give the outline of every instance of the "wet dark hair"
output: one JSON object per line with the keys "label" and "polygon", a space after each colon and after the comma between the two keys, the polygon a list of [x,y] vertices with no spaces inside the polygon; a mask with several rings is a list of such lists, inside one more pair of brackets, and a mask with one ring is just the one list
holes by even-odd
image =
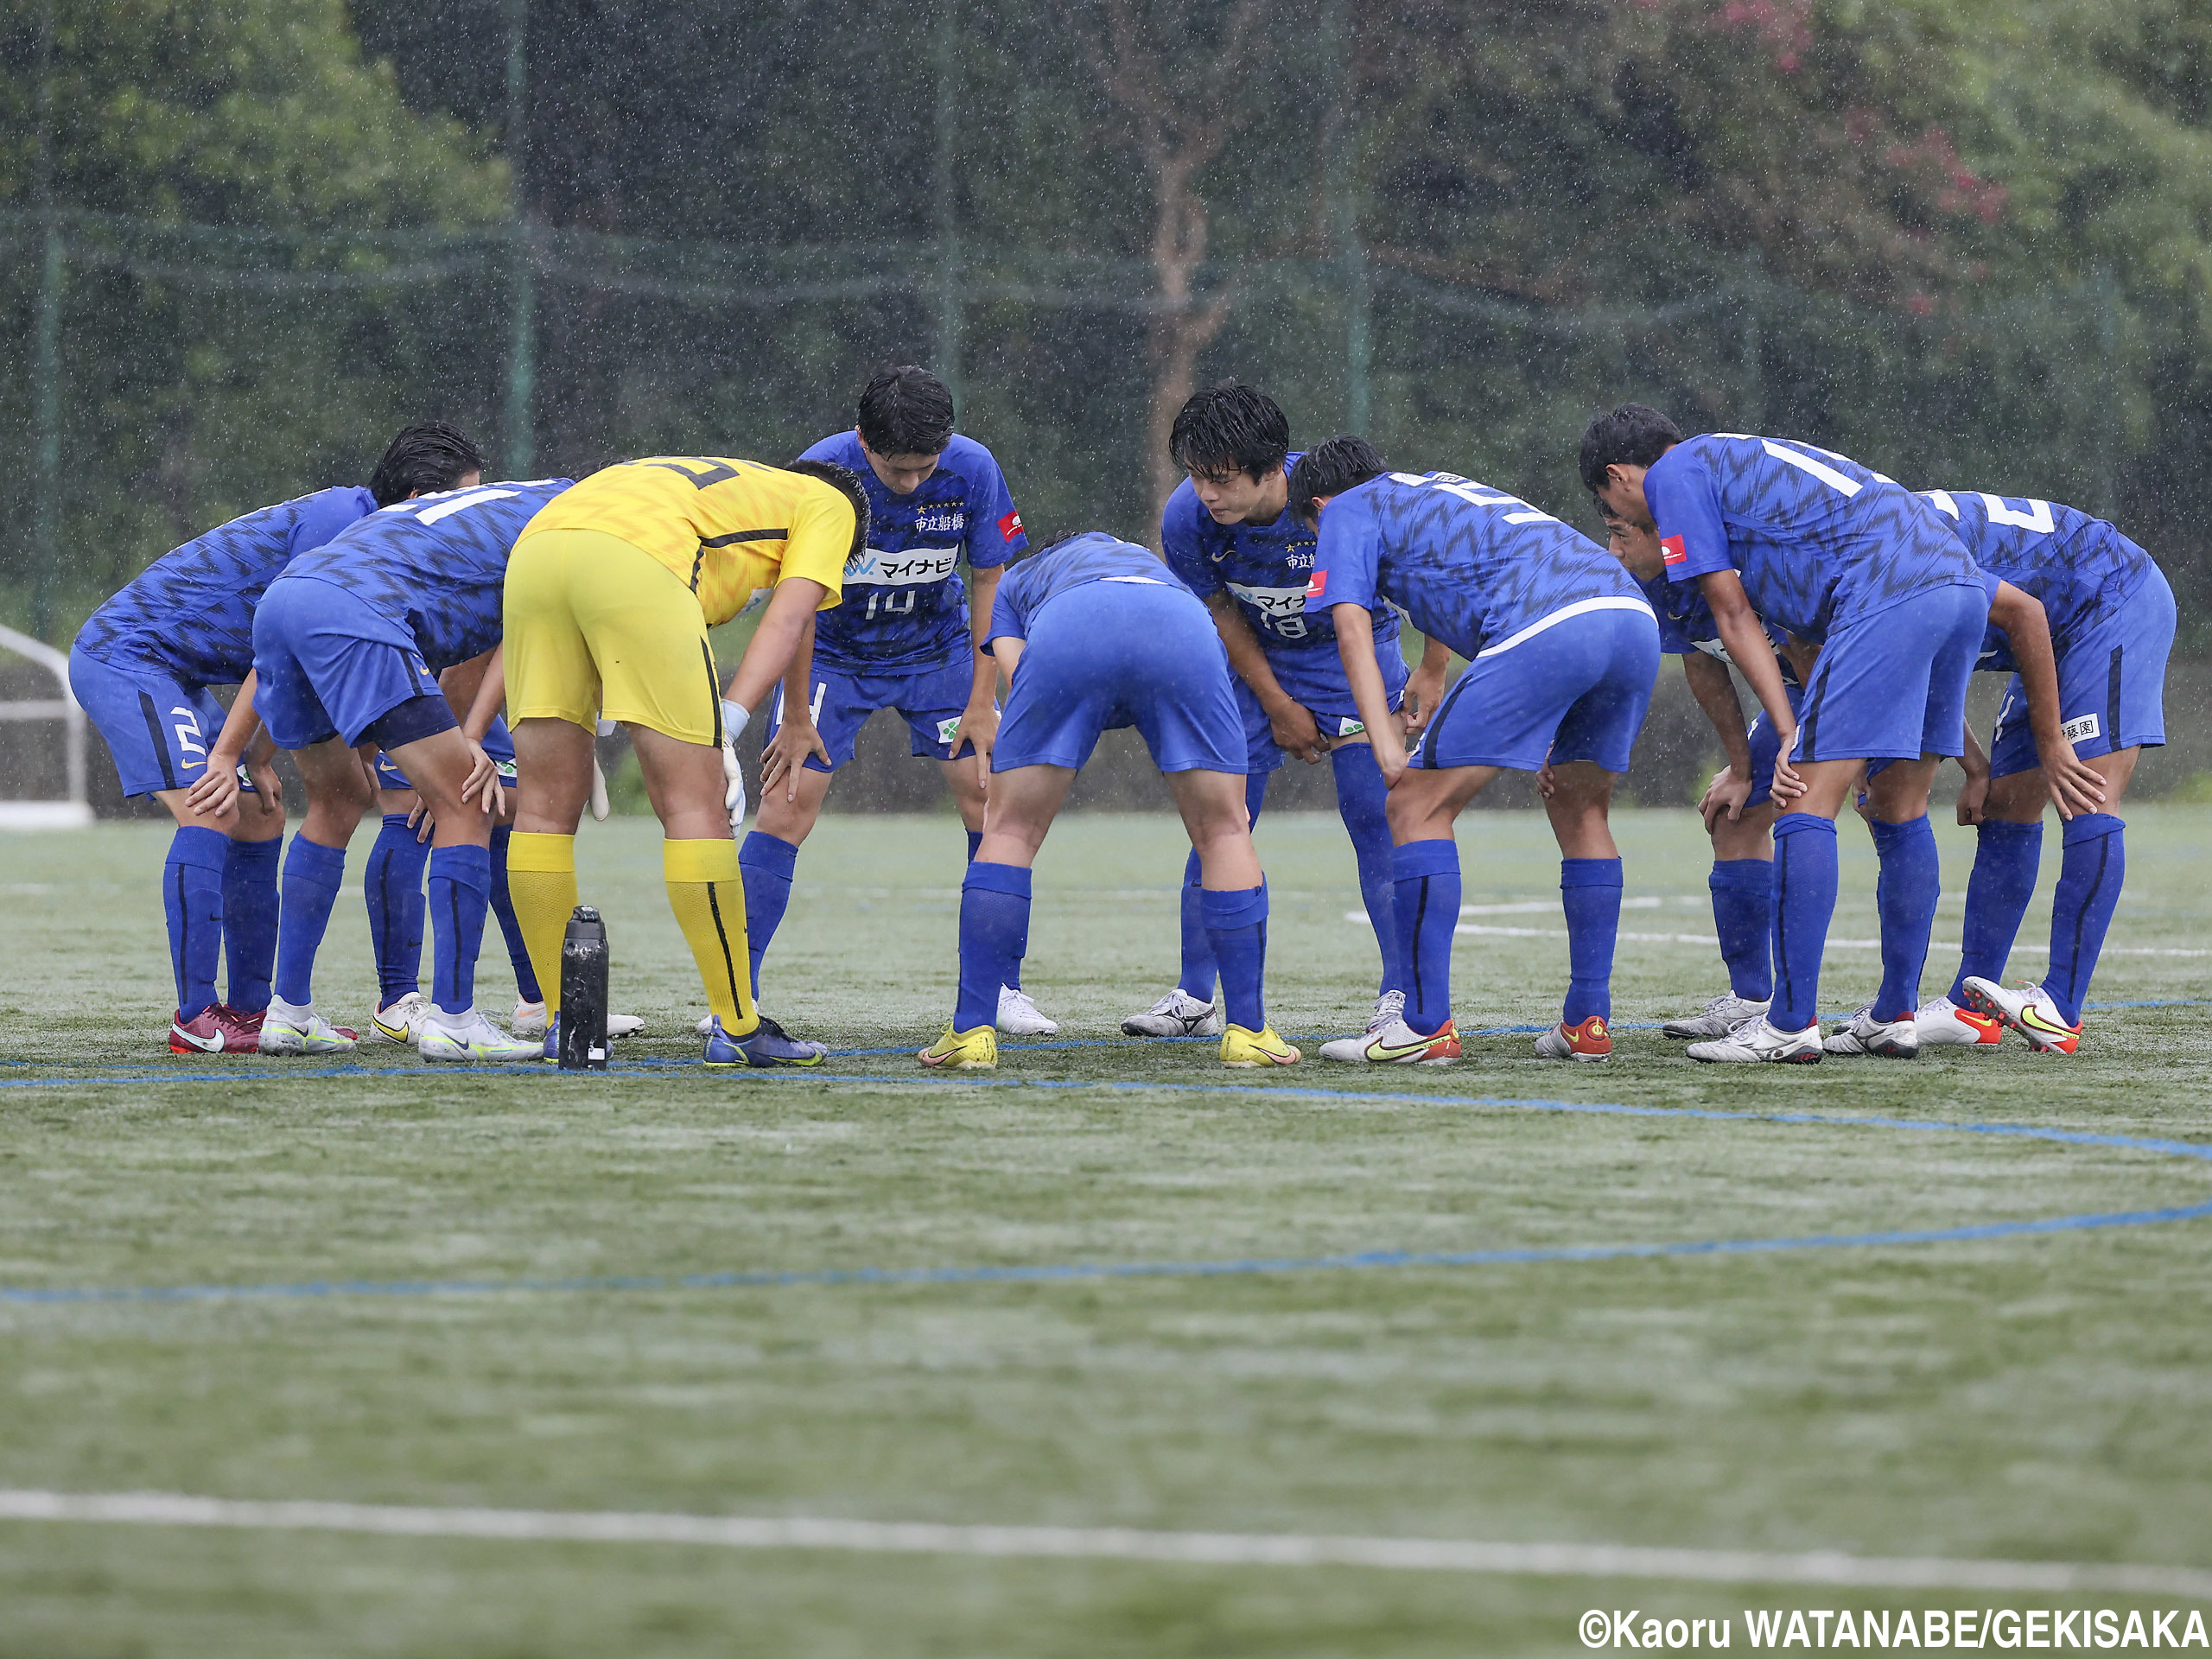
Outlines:
{"label": "wet dark hair", "polygon": [[857,425],[860,435],[869,449],[882,456],[941,454],[947,446],[954,425],[954,405],[950,391],[938,377],[918,365],[906,365],[885,369],[871,378],[859,399]]}
{"label": "wet dark hair", "polygon": [[1304,453],[1290,474],[1288,500],[1290,510],[1301,519],[1310,523],[1318,517],[1317,498],[1335,496],[1380,475],[1388,469],[1379,453],[1363,437],[1339,435]]}
{"label": "wet dark hair", "polygon": [[1289,428],[1286,414],[1272,397],[1255,388],[1229,380],[1192,395],[1176,416],[1170,435],[1170,456],[1185,473],[1214,475],[1235,467],[1256,482],[1283,464],[1289,448]]}
{"label": "wet dark hair", "polygon": [[1592,420],[1581,437],[1579,461],[1581,480],[1593,496],[1605,486],[1609,464],[1649,467],[1670,447],[1681,442],[1682,434],[1669,416],[1652,407],[1630,402]]}
{"label": "wet dark hair", "polygon": [[367,486],[380,508],[419,494],[450,490],[469,472],[482,473],[486,461],[479,447],[456,428],[442,421],[410,424],[396,436],[378,461]]}
{"label": "wet dark hair", "polygon": [[821,480],[836,489],[846,497],[854,508],[855,518],[854,536],[847,557],[855,556],[867,548],[871,524],[871,512],[866,492],[859,474],[838,464],[824,461],[800,459],[786,463],[782,470]]}

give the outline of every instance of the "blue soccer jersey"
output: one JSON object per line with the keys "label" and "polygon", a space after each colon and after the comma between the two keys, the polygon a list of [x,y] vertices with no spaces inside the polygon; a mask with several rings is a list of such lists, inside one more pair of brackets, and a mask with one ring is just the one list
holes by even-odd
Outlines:
{"label": "blue soccer jersey", "polygon": [[77,647],[97,660],[156,664],[188,685],[240,683],[253,664],[251,624],[254,608],[270,582],[301,554],[318,547],[377,509],[374,499],[365,488],[346,486],[327,489],[245,514],[166,553],[97,610],[78,635]]}
{"label": "blue soccer jersey", "polygon": [[[2110,616],[2144,586],[2155,567],[2149,555],[2107,522],[2065,505],[1974,492],[1933,490],[1924,493],[1984,571],[2023,589],[2044,605],[2053,640],[2060,645]],[[1993,626],[1986,632],[1981,669],[2012,670],[2015,666],[2003,631]]]}
{"label": "blue soccer jersey", "polygon": [[1525,628],[1572,606],[1624,601],[1645,608],[1637,584],[1606,549],[1521,499],[1450,473],[1382,474],[1331,499],[1322,512],[1308,611],[1323,613],[1333,604],[1353,603],[1377,612],[1388,602],[1404,609],[1418,629],[1468,658],[1510,641]]}
{"label": "blue soccer jersey", "polygon": [[[1172,494],[1161,517],[1162,547],[1169,569],[1203,601],[1226,589],[1269,658],[1288,654],[1338,663],[1333,619],[1326,611],[1308,613],[1304,604],[1314,565],[1316,536],[1287,508],[1268,525],[1217,523],[1187,479]],[[1402,618],[1393,610],[1377,612],[1373,624],[1378,658],[1386,660],[1397,651]],[[1286,458],[1286,467],[1294,466],[1300,456],[1294,451]]]}
{"label": "blue soccer jersey", "polygon": [[[1732,666],[1732,659],[1719,638],[1718,627],[1708,606],[1695,585],[1672,583],[1664,575],[1637,584],[1652,607],[1657,621],[1662,653],[1685,656],[1699,652]],[[1799,684],[1795,665],[1785,649],[1786,639],[1783,631],[1770,623],[1763,626],[1774,648],[1775,661],[1786,686]]]}
{"label": "blue soccer jersey", "polygon": [[1072,536],[1014,565],[999,583],[987,641],[1006,637],[1027,640],[1034,615],[1051,600],[1083,586],[1099,582],[1146,582],[1180,588],[1159,558],[1145,549],[1096,531]]}
{"label": "blue soccer jersey", "polygon": [[1822,640],[1832,627],[1887,609],[1936,588],[1979,584],[1980,574],[1971,556],[1930,503],[1853,460],[1807,444],[1751,435],[1708,433],[1678,443],[1649,469],[1643,486],[1663,549],[1666,574],[1677,583],[1732,568],[1739,572],[1750,603],[1764,620],[1808,640]]}
{"label": "blue soccer jersey", "polygon": [[356,601],[345,613],[351,632],[419,653],[433,673],[474,658],[499,642],[502,636],[504,580],[512,545],[536,513],[574,481],[558,480],[489,484],[417,497],[374,512],[316,551],[296,560],[285,574],[288,580],[313,580],[345,591]]}
{"label": "blue soccer jersey", "polygon": [[926,667],[967,648],[969,617],[958,564],[963,556],[974,569],[995,568],[1027,547],[1022,524],[1002,474],[988,448],[963,436],[952,435],[935,471],[910,495],[898,496],[883,485],[869,465],[855,433],[849,430],[824,439],[805,451],[803,459],[830,461],[852,470],[861,478],[871,507],[869,546],[845,566],[842,602],[817,614],[815,660],[844,672],[877,676]]}

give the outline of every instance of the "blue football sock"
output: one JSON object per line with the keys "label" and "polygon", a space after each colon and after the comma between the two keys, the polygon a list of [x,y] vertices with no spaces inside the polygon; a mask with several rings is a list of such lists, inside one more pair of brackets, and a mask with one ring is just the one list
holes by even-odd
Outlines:
{"label": "blue football sock", "polygon": [[1265,878],[1257,888],[1237,891],[1204,891],[1202,900],[1205,925],[1219,968],[1226,1021],[1255,1033],[1266,1028],[1263,988],[1268,906]]}
{"label": "blue football sock", "polygon": [[177,828],[165,861],[162,887],[180,1022],[188,1024],[215,1001],[215,978],[223,934],[224,903],[223,879],[230,839],[219,831],[199,827]]}
{"label": "blue football sock", "polygon": [[1378,995],[1402,989],[1391,878],[1393,850],[1386,810],[1388,790],[1370,745],[1352,744],[1331,751],[1339,814],[1351,841],[1363,901],[1376,937],[1382,964]]}
{"label": "blue football sock", "polygon": [[1715,860],[1708,880],[1720,953],[1728,969],[1732,995],[1751,1001],[1765,1002],[1772,995],[1771,941],[1774,906],[1774,868],[1768,859]]}
{"label": "blue football sock", "polygon": [[1881,868],[1877,887],[1885,977],[1872,1007],[1872,1018],[1891,1022],[1913,1016],[1919,1006],[1919,988],[1941,888],[1940,859],[1932,825],[1925,814],[1903,823],[1873,823],[1871,827]]}
{"label": "blue football sock", "polygon": [[969,865],[963,884],[959,940],[959,992],[953,1023],[956,1032],[995,1025],[999,992],[1025,945],[1031,900],[1032,874],[1029,868],[978,861]]}
{"label": "blue football sock", "polygon": [[752,995],[756,1002],[760,995],[760,964],[786,911],[799,849],[796,844],[757,830],[749,833],[740,847],[739,861],[745,899]]}
{"label": "blue football sock", "polygon": [[294,834],[283,868],[275,994],[289,1004],[304,1005],[312,1001],[312,977],[315,963],[342,880],[346,851],[308,841],[302,832]]}
{"label": "blue football sock", "polygon": [[491,879],[489,848],[459,845],[434,849],[429,857],[427,902],[433,933],[432,1001],[446,1014],[457,1016],[473,1008],[474,977],[489,901]]}
{"label": "blue football sock", "polygon": [[364,868],[364,891],[379,983],[378,1006],[383,1008],[418,988],[424,912],[423,875],[429,855],[429,846],[419,841],[405,814],[386,814]]}
{"label": "blue football sock", "polygon": [[2125,821],[2109,813],[2080,815],[2066,823],[2063,834],[2063,859],[2054,903],[2049,969],[2042,982],[2069,1025],[2077,1024],[2104,938],[2122,888],[2125,872]]}
{"label": "blue football sock", "polygon": [[[1219,971],[1206,930],[1204,907],[1201,861],[1195,847],[1187,859],[1180,896],[1179,923],[1181,963],[1178,983],[1184,994],[1203,1002],[1213,1001]],[[1246,788],[1248,823],[1255,826],[1263,805],[1268,772],[1248,773]]]}
{"label": "blue football sock", "polygon": [[1986,820],[1978,827],[1977,851],[1967,889],[1962,931],[1961,963],[1948,995],[1953,1003],[1963,1005],[1964,980],[1970,976],[2000,982],[2038,876],[2044,824]]}
{"label": "blue football sock", "polygon": [[1594,1015],[1610,1018],[1610,980],[1617,940],[1623,885],[1622,860],[1618,858],[1561,860],[1561,892],[1569,940],[1570,983],[1562,1012],[1563,1023],[1573,1027]]}
{"label": "blue football sock", "polygon": [[966,834],[967,839],[967,858],[971,863],[976,856],[982,837],[982,832],[976,830],[968,830]]}
{"label": "blue football sock", "polygon": [[508,877],[507,857],[512,831],[511,826],[495,826],[491,832],[491,906],[499,925],[515,976],[519,998],[525,1002],[541,1002],[543,997],[513,903]]}
{"label": "blue football sock", "polygon": [[1456,842],[1446,837],[1408,842],[1395,849],[1393,861],[1394,909],[1401,961],[1401,983],[1406,993],[1405,1021],[1417,1034],[1432,1035],[1451,1019],[1450,966],[1462,890]]}
{"label": "blue football sock", "polygon": [[1778,1031],[1799,1032],[1817,1023],[1820,966],[1837,895],[1839,858],[1834,822],[1814,814],[1794,812],[1780,815],[1775,825],[1773,969],[1776,986],[1768,1020]]}
{"label": "blue football sock", "polygon": [[264,1010],[270,1000],[278,931],[278,883],[282,849],[280,839],[253,842],[232,841],[228,842],[223,882],[224,942],[231,1007],[245,1014]]}

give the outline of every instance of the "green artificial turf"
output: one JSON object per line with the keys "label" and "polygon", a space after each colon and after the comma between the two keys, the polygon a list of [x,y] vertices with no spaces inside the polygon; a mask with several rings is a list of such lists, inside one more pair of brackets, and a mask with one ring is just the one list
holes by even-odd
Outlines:
{"label": "green artificial turf", "polygon": [[[1617,1058],[1603,1067],[1536,1062],[1526,1031],[1474,1038],[1456,1068],[1228,1073],[1205,1045],[1142,1045],[1116,1033],[1173,981],[1181,834],[1166,817],[1079,816],[1057,828],[1040,862],[1027,983],[1071,1046],[1008,1045],[988,1084],[923,1076],[911,1057],[950,1012],[961,833],[950,817],[828,818],[804,852],[763,1000],[792,1030],[833,1044],[832,1076],[707,1074],[696,1066],[696,982],[663,899],[652,825],[618,818],[579,843],[585,893],[608,914],[617,1005],[649,1020],[605,1077],[424,1068],[404,1050],[365,1047],[351,1076],[322,1061],[171,1060],[159,1041],[171,1000],[156,883],[167,831],[148,824],[0,841],[9,967],[0,995],[0,1289],[429,1281],[477,1289],[177,1301],[0,1301],[0,1487],[549,1510],[620,1510],[2181,1564],[2212,1564],[2212,1220],[1756,1253],[1013,1281],[497,1289],[503,1282],[756,1272],[1179,1263],[1840,1236],[2196,1206],[2212,1196],[2212,1164],[2166,1151],[1859,1122],[2003,1124],[2208,1145],[2208,956],[2212,933],[2202,855],[2212,807],[2132,807],[2129,882],[2095,990],[2096,1011],[2079,1057],[1954,1052],[1801,1068],[1698,1068],[1651,1029],[1722,988],[1693,814],[1623,814],[1630,899],[1616,980]],[[464,1541],[0,1522],[0,1655],[1310,1655],[1572,1652],[1586,1607],[1737,1620],[1746,1607],[2131,1605],[2123,1598],[1830,1591],[1669,1582]],[[1375,989],[1349,850],[1332,817],[1267,819],[1273,1022],[1299,1040],[1357,1029]],[[1555,1018],[1566,945],[1556,909],[1473,914],[1458,947],[1462,1029]],[[1463,825],[1468,905],[1556,904],[1557,853],[1540,817],[1499,812]],[[326,1013],[365,1026],[372,981],[357,889],[342,900],[316,980]],[[1873,938],[1872,855],[1847,826],[1837,939]],[[1874,988],[1875,952],[1834,949],[1824,1003],[1845,1013]],[[1947,828],[1939,940],[1956,941],[1972,834]],[[479,977],[486,1007],[512,995],[495,937]],[[1707,1116],[1560,1112],[1543,1102],[1688,1109]],[[2042,941],[2056,851],[2024,938]]]}

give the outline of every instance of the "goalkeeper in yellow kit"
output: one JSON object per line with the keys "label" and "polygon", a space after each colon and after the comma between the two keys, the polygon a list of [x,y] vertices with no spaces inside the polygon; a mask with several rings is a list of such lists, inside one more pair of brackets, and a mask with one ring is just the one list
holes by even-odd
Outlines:
{"label": "goalkeeper in yellow kit", "polygon": [[[781,679],[816,611],[838,604],[846,561],[866,546],[869,509],[857,478],[833,464],[803,461],[785,468],[721,457],[659,456],[624,462],[585,479],[533,517],[512,550],[505,585],[505,677],[518,767],[532,785],[521,801],[508,855],[511,893],[550,1011],[545,1053],[557,1054],[560,960],[565,925],[578,897],[573,839],[592,786],[594,722],[601,715],[626,726],[664,834],[664,868],[671,907],[697,961],[711,1014],[704,1057],[709,1065],[810,1065],[823,1058],[823,1046],[792,1039],[752,1006],[741,881],[729,810],[741,803],[733,745],[752,711]],[[723,697],[707,630],[735,616],[757,588],[774,592]]]}

